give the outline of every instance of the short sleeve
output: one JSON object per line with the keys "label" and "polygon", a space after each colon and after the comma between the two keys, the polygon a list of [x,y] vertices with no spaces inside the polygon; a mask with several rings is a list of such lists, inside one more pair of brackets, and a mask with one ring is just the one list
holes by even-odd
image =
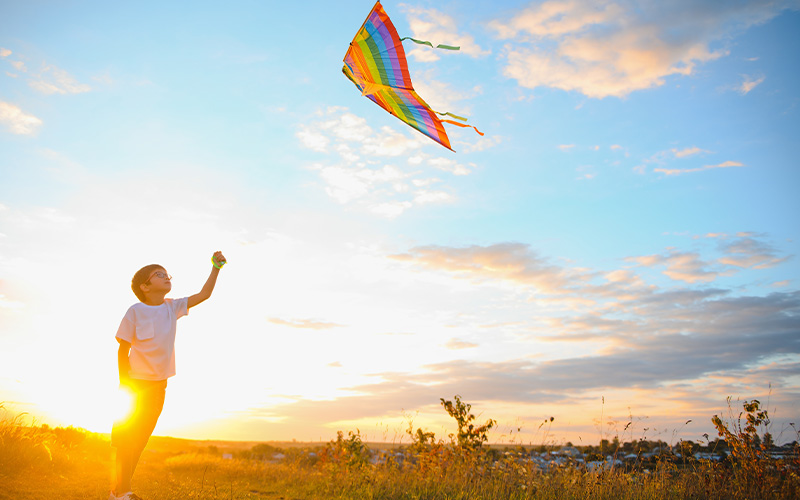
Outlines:
{"label": "short sleeve", "polygon": [[188,297],[173,300],[171,305],[173,309],[176,319],[188,315]]}
{"label": "short sleeve", "polygon": [[130,308],[123,318],[119,326],[118,330],[116,334],[116,338],[123,340],[129,343],[133,343],[135,335],[135,325],[133,321],[133,312]]}

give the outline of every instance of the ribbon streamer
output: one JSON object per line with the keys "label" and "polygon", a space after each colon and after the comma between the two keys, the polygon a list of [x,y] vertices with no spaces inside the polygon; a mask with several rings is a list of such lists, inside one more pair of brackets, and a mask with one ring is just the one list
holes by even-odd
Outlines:
{"label": "ribbon streamer", "polygon": [[469,120],[468,119],[464,117],[459,116],[449,112],[439,112],[437,111],[436,113],[442,116],[449,116],[454,118],[465,122]]}
{"label": "ribbon streamer", "polygon": [[442,49],[456,51],[460,50],[460,46],[455,46],[440,44],[434,47],[430,41],[426,41],[417,39],[410,37],[403,37],[399,41],[410,40],[413,42],[418,44],[430,46],[432,48]]}
{"label": "ribbon streamer", "polygon": [[473,128],[480,136],[484,136],[485,134],[479,131],[476,127],[458,122],[444,119],[445,120],[440,120],[444,123],[447,123],[458,126],[464,128]]}

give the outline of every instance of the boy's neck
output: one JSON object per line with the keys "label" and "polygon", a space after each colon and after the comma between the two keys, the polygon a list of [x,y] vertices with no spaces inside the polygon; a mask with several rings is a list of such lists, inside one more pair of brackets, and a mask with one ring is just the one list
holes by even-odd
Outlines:
{"label": "boy's neck", "polygon": [[143,303],[149,306],[158,306],[163,304],[165,300],[165,295],[146,294]]}

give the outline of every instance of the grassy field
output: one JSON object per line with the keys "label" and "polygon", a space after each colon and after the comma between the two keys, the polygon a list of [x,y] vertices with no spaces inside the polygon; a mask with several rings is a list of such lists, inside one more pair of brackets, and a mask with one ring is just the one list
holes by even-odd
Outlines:
{"label": "grassy field", "polygon": [[[285,443],[240,443],[185,440],[157,437],[151,439],[134,479],[134,490],[146,500],[199,499],[494,499],[729,499],[795,499],[800,497],[800,461],[796,453],[781,459],[771,458],[755,435],[769,417],[756,406],[745,407],[744,418],[733,422],[714,421],[730,452],[730,458],[719,462],[667,455],[614,468],[566,461],[548,464],[531,460],[531,449],[520,447],[487,447],[484,443],[493,421],[476,426],[468,405],[457,402],[444,407],[459,423],[459,433],[444,441],[420,429],[408,432],[411,443],[401,447],[371,446],[362,442],[358,432],[340,433],[335,441],[314,446]],[[23,426],[15,419],[0,420],[0,500],[72,499],[106,499],[109,488],[112,450],[107,436],[77,429]]]}

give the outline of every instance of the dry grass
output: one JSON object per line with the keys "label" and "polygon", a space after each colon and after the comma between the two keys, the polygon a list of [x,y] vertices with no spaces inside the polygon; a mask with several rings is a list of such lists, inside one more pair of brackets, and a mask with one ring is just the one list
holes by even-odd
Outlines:
{"label": "dry grass", "polygon": [[[570,464],[544,469],[529,459],[529,451],[497,453],[468,436],[461,443],[436,441],[431,433],[417,432],[412,444],[388,454],[378,461],[356,431],[314,449],[241,444],[225,449],[225,443],[205,444],[167,438],[153,438],[134,477],[134,488],[145,500],[212,499],[323,499],[374,500],[445,499],[452,500],[593,499],[716,499],[739,498],[762,499],[792,499],[800,497],[797,457],[777,462],[761,454],[743,455],[748,463],[737,460],[721,463],[698,461],[679,463],[669,460],[659,461],[650,472],[631,468],[599,469],[593,472]],[[0,500],[73,499],[107,499],[112,452],[107,436],[74,429],[24,426],[16,419],[0,421]],[[724,429],[733,429],[725,438],[736,446],[749,440],[748,430],[723,423]],[[279,451],[285,456],[278,464],[264,461]],[[223,459],[222,452],[233,452],[234,459]]]}

